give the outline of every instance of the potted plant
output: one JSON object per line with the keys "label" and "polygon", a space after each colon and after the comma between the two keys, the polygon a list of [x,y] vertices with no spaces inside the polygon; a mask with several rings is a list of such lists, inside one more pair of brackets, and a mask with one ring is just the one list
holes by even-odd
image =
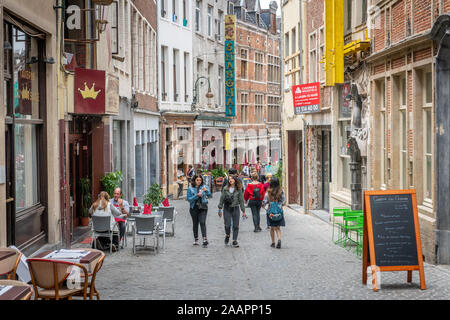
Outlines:
{"label": "potted plant", "polygon": [[159,206],[164,199],[164,197],[162,189],[157,183],[153,183],[150,187],[147,192],[144,196],[144,203],[148,205],[149,204],[151,204],[152,208],[156,207],[160,207]]}
{"label": "potted plant", "polygon": [[123,175],[121,171],[119,169],[119,171],[108,173],[104,175],[101,179],[101,182],[105,191],[109,194],[110,197],[113,197],[114,191],[116,188],[120,187],[120,184],[123,179]]}
{"label": "potted plant", "polygon": [[91,184],[90,179],[86,177],[87,178],[81,178],[79,182],[79,186],[81,194],[81,225],[84,226],[88,226],[89,222],[89,209],[91,205],[92,200],[91,189]]}

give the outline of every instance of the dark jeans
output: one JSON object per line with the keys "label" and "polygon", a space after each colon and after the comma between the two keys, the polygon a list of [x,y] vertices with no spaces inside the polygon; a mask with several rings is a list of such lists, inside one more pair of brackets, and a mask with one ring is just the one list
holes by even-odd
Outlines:
{"label": "dark jeans", "polygon": [[250,207],[252,214],[253,221],[255,229],[258,228],[260,228],[260,212],[262,205],[262,201],[260,200],[249,200],[248,205]]}
{"label": "dark jeans", "polygon": [[198,227],[200,224],[201,234],[202,232],[202,237],[205,238],[207,237],[206,230],[206,223],[207,209],[200,209],[197,207],[195,207],[190,209],[190,213],[193,221],[193,230],[194,238],[198,240]]}
{"label": "dark jeans", "polygon": [[229,207],[225,206],[223,210],[223,214],[225,227],[225,231],[226,235],[230,235],[231,229],[231,223],[233,226],[233,240],[237,240],[238,235],[239,231],[240,209],[240,206],[233,207]]}
{"label": "dark jeans", "polygon": [[183,192],[183,188],[184,184],[180,183],[178,183],[178,192],[177,197],[180,198],[182,196]]}
{"label": "dark jeans", "polygon": [[126,226],[125,222],[120,222],[120,221],[118,222],[119,228],[119,232],[120,236],[119,239],[122,239],[123,238],[126,231]]}

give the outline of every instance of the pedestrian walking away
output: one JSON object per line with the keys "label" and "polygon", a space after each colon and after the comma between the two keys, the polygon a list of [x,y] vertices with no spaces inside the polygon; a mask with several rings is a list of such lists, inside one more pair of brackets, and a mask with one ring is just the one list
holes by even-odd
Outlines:
{"label": "pedestrian walking away", "polygon": [[[266,180],[264,184],[264,193],[266,193],[270,186],[270,182],[272,178],[272,174],[271,173],[267,173],[269,174],[266,174]],[[267,229],[270,229],[269,222],[268,218],[267,220],[266,218],[267,224]]]}
{"label": "pedestrian walking away", "polygon": [[262,199],[263,201],[265,195],[264,186],[258,179],[258,173],[253,171],[252,176],[252,182],[248,184],[248,185],[244,193],[244,200],[248,203],[248,207],[251,209],[254,226],[254,232],[259,232],[263,230],[260,227],[260,212],[262,204]]}
{"label": "pedestrian walking away", "polygon": [[275,232],[278,239],[277,243],[276,248],[281,248],[281,226],[285,227],[285,222],[283,208],[285,204],[286,200],[284,192],[281,187],[278,178],[274,177],[270,180],[269,187],[266,193],[263,201],[263,205],[266,210],[267,221],[270,228],[270,234],[272,242],[270,247],[275,247]]}
{"label": "pedestrian walking away", "polygon": [[245,213],[244,192],[242,184],[237,175],[230,175],[228,179],[228,184],[222,191],[218,206],[219,210],[218,214],[221,218],[223,212],[225,231],[225,244],[228,245],[231,231],[231,222],[233,226],[233,236],[232,247],[240,247],[237,240],[239,231],[240,209],[242,212],[243,219],[248,217]]}
{"label": "pedestrian walking away", "polygon": [[192,218],[193,224],[194,245],[198,245],[198,230],[199,224],[201,230],[203,241],[202,243],[205,248],[208,244],[206,226],[206,221],[208,206],[208,198],[213,197],[208,187],[204,183],[202,175],[197,175],[193,177],[191,186],[188,188],[187,195],[187,200],[190,204],[190,213]]}

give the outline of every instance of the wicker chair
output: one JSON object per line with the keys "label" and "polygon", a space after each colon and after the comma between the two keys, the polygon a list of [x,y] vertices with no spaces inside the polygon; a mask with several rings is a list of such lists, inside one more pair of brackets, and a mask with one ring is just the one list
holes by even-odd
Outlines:
{"label": "wicker chair", "polygon": [[22,255],[19,251],[12,248],[0,248],[0,252],[8,254],[12,254],[10,256],[0,261],[0,275],[7,275],[7,279],[11,280],[15,280],[17,268],[19,264]]}
{"label": "wicker chair", "polygon": [[[81,264],[63,261],[32,258],[27,260],[29,267],[33,285],[35,296],[34,295],[35,300],[42,299],[48,300],[53,299],[57,300],[62,299],[72,300],[72,296],[76,295],[77,293],[82,292],[83,298],[85,301],[87,297],[87,290],[89,274],[86,268]],[[82,288],[71,288],[62,285],[69,275],[73,267],[79,267],[84,273],[84,279]],[[42,287],[42,290],[37,289]]]}
{"label": "wicker chair", "polygon": [[[99,259],[98,259],[93,271],[90,275],[90,279],[88,281],[88,288],[89,290],[88,295],[90,300],[92,300],[94,295],[96,296],[97,300],[100,300],[100,295],[95,286],[95,282],[98,271],[100,270],[103,264],[105,257],[105,253],[99,250],[91,249],[86,249],[87,251],[94,252],[100,252],[101,255]],[[78,292],[78,293],[73,296],[82,296],[82,292]]]}
{"label": "wicker chair", "polygon": [[31,297],[33,293],[33,289],[32,286],[24,282],[15,280],[0,280],[0,287],[1,285],[10,286],[20,286],[29,287],[30,291],[29,293],[20,299],[21,300],[30,300]]}

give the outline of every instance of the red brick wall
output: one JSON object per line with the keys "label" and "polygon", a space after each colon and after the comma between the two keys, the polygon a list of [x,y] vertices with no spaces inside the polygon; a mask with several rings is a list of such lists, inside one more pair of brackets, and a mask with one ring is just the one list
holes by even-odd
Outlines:
{"label": "red brick wall", "polygon": [[396,43],[405,38],[405,10],[404,1],[400,1],[395,4],[392,8],[392,44]]}
{"label": "red brick wall", "polygon": [[405,58],[403,55],[402,57],[392,60],[392,69],[394,69],[402,67],[405,65]]}
{"label": "red brick wall", "polygon": [[[323,0],[311,0],[306,2],[306,14],[308,18],[306,24],[306,30],[307,44],[304,50],[306,58],[306,79],[309,79],[309,55],[310,45],[309,34],[321,28],[324,24],[324,11],[325,9]],[[317,66],[317,72],[316,79],[319,79],[319,72],[320,66]],[[316,38],[319,42],[319,32],[316,32]],[[317,58],[319,53],[317,50]]]}
{"label": "red brick wall", "polygon": [[385,65],[384,63],[376,66],[374,66],[373,71],[374,74],[384,73],[385,71]]}
{"label": "red brick wall", "polygon": [[374,48],[376,52],[381,50],[384,49],[385,45],[385,15],[383,10],[377,18],[376,16],[374,23],[375,23],[379,24],[379,28],[374,30]]}
{"label": "red brick wall", "polygon": [[414,33],[420,33],[431,28],[432,27],[431,22],[431,0],[414,0],[413,15],[414,23],[413,21],[414,27]]}
{"label": "red brick wall", "polygon": [[432,54],[431,52],[431,48],[432,47],[417,51],[416,50],[413,54],[413,56],[414,62],[416,62],[425,59],[430,58]]}
{"label": "red brick wall", "polygon": [[444,13],[450,13],[450,0],[444,0],[443,3],[443,9]]}
{"label": "red brick wall", "polygon": [[155,31],[157,30],[157,18],[156,3],[152,0],[132,0],[132,1],[141,14],[147,19]]}

